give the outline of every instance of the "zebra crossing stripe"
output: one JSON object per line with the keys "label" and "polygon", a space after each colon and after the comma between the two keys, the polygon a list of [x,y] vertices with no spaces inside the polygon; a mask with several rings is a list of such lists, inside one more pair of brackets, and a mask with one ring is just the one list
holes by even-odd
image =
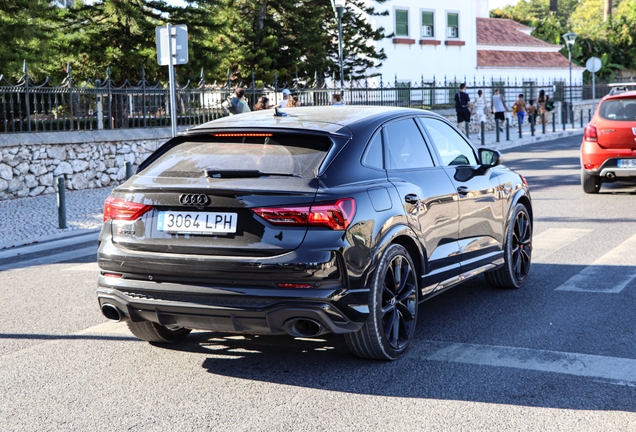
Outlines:
{"label": "zebra crossing stripe", "polygon": [[549,255],[561,249],[574,242],[593,231],[592,229],[580,229],[558,228],[551,228],[537,235],[533,236],[532,258],[534,263],[540,261]]}

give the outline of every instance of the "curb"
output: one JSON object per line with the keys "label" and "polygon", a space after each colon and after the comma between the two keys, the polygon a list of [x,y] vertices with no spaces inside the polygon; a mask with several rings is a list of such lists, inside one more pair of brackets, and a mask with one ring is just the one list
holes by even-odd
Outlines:
{"label": "curb", "polygon": [[22,247],[28,245],[39,243],[46,243],[62,239],[80,236],[101,231],[101,227],[97,228],[87,229],[80,229],[65,231],[53,234],[30,239],[7,242],[0,244],[0,251],[9,249]]}

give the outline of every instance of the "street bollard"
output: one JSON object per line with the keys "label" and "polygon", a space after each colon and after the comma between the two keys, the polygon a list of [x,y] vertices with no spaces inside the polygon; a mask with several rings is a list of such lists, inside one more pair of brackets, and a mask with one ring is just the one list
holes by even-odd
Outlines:
{"label": "street bollard", "polygon": [[506,118],[506,141],[510,141],[510,125],[509,118]]}
{"label": "street bollard", "polygon": [[481,146],[485,146],[485,125],[483,121],[481,121],[480,124],[481,143]]}
{"label": "street bollard", "polygon": [[572,129],[576,128],[575,127],[574,112],[575,111],[571,110],[570,115],[571,115],[571,119]]}
{"label": "street bollard", "polygon": [[497,144],[498,143],[500,142],[500,125],[499,120],[495,119],[496,140]]}
{"label": "street bollard", "polygon": [[530,117],[530,122],[531,136],[535,136],[535,132],[534,115],[533,115],[531,116]]}
{"label": "street bollard", "polygon": [[583,126],[583,110],[581,110],[580,113],[580,125],[582,129]]}
{"label": "street bollard", "polygon": [[546,129],[545,122],[546,121],[545,117],[545,113],[543,113],[541,114],[542,128],[542,133],[544,134],[546,133]]}
{"label": "street bollard", "polygon": [[65,188],[65,180],[63,176],[57,177],[57,195],[58,217],[58,224],[60,229],[67,229],[66,218],[66,211]]}
{"label": "street bollard", "polygon": [[518,116],[518,130],[519,138],[522,138],[522,125],[521,120]]}
{"label": "street bollard", "polygon": [[562,128],[564,132],[566,130],[567,118],[567,112],[563,112],[561,113],[562,117]]}
{"label": "street bollard", "polygon": [[590,109],[588,109],[588,123],[591,122],[592,110]]}
{"label": "street bollard", "polygon": [[469,122],[465,122],[465,129],[466,137],[469,137],[470,135],[469,126]]}
{"label": "street bollard", "polygon": [[555,132],[556,132],[556,114],[554,113],[552,113],[552,131]]}
{"label": "street bollard", "polygon": [[125,164],[125,179],[128,180],[133,174],[132,164],[130,161],[126,161]]}

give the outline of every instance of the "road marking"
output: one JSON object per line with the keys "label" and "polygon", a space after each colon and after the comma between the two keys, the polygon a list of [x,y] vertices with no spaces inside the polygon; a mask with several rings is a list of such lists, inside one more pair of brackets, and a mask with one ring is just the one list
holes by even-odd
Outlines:
{"label": "road marking", "polygon": [[590,265],[561,285],[555,290],[560,291],[592,292],[603,293],[619,293],[631,282],[636,278],[636,234],[626,240],[618,246],[599,258]]}
{"label": "road marking", "polygon": [[570,375],[591,378],[610,380],[620,385],[636,385],[636,359],[603,356],[584,354],[522,348],[430,341],[423,341],[410,347],[422,352],[418,357],[433,361],[471,364],[483,366],[502,367]]}
{"label": "road marking", "polygon": [[593,231],[592,229],[579,229],[557,228],[551,228],[533,237],[532,247],[532,256],[533,262],[540,260],[574,242]]}
{"label": "road marking", "polygon": [[3,265],[0,265],[0,271],[10,270],[35,266],[47,264],[51,264],[80,258],[97,254],[97,247],[93,246],[84,248],[67,252],[46,256],[31,259],[12,263]]}
{"label": "road marking", "polygon": [[35,253],[52,249],[73,245],[98,239],[99,233],[94,232],[87,233],[49,242],[32,244],[27,246],[12,248],[0,251],[0,259],[12,258],[18,256],[24,256],[28,254]]}

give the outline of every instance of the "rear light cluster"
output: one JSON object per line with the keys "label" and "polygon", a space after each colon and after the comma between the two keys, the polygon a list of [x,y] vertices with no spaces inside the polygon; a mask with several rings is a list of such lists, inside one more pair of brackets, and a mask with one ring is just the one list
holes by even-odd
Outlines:
{"label": "rear light cluster", "polygon": [[321,226],[329,228],[333,230],[345,230],[350,224],[355,214],[355,200],[352,198],[344,198],[331,203],[320,203],[307,206],[265,207],[252,209],[258,215],[274,225],[299,226]]}
{"label": "rear light cluster", "polygon": [[598,135],[597,134],[597,130],[596,126],[592,125],[589,125],[585,127],[584,134],[584,140],[588,142],[597,142]]}
{"label": "rear light cluster", "polygon": [[274,135],[270,133],[214,133],[213,136],[216,137],[271,137]]}
{"label": "rear light cluster", "polygon": [[113,220],[134,221],[138,219],[147,212],[152,209],[152,206],[127,201],[110,196],[106,200],[104,206],[104,221]]}

